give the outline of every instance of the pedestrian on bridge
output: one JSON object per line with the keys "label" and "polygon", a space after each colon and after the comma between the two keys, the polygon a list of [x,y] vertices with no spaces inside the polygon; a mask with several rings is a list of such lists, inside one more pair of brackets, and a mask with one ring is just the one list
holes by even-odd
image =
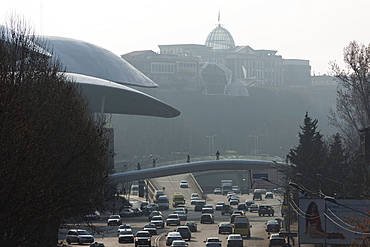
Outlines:
{"label": "pedestrian on bridge", "polygon": [[220,153],[217,149],[216,156],[216,160],[219,160]]}
{"label": "pedestrian on bridge", "polygon": [[190,163],[190,155],[188,153],[187,158],[187,163]]}

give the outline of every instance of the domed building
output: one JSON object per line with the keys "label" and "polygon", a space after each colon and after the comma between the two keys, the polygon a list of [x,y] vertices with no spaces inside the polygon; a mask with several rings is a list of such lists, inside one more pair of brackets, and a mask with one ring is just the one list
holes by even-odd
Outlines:
{"label": "domed building", "polygon": [[206,46],[212,48],[214,51],[219,52],[227,51],[232,49],[235,48],[235,44],[234,40],[232,36],[228,30],[221,26],[221,24],[218,24],[218,26],[210,32],[205,43]]}

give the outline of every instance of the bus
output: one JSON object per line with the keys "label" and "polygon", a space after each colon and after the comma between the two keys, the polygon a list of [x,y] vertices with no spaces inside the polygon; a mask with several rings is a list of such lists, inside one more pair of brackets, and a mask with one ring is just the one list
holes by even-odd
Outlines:
{"label": "bus", "polygon": [[250,225],[248,217],[244,215],[245,216],[236,216],[234,220],[233,229],[233,233],[235,234],[239,234],[243,237],[245,237],[250,238],[251,234],[251,229],[249,228],[253,227]]}

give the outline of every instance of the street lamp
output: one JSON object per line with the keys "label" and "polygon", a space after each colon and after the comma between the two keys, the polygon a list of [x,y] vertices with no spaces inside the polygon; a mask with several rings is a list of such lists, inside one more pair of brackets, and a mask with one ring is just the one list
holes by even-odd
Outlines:
{"label": "street lamp", "polygon": [[344,195],[346,194],[345,191],[345,187],[344,183],[337,181],[336,181],[332,179],[328,178],[321,174],[316,174],[316,176],[324,179],[325,180],[335,183],[342,185],[343,194],[343,198],[347,197]]}

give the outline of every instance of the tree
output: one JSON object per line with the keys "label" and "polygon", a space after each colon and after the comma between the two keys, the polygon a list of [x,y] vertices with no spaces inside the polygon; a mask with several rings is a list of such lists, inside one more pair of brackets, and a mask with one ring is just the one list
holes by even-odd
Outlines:
{"label": "tree", "polygon": [[297,147],[290,150],[289,154],[287,155],[287,159],[294,165],[290,171],[290,180],[298,183],[296,174],[300,173],[307,179],[301,179],[301,183],[309,187],[315,186],[318,190],[318,184],[312,183],[312,179],[316,180],[316,174],[320,173],[320,169],[324,166],[325,160],[326,151],[323,139],[323,135],[317,130],[317,125],[318,121],[316,118],[315,120],[310,117],[306,111],[304,121],[304,125],[299,128],[303,131],[299,133],[299,143]]}
{"label": "tree", "polygon": [[340,130],[344,138],[345,146],[348,151],[351,164],[348,167],[348,172],[357,179],[351,180],[355,183],[357,190],[370,196],[369,190],[370,186],[369,172],[370,168],[369,164],[365,164],[365,161],[359,156],[360,150],[360,133],[359,131],[370,126],[370,79],[369,75],[370,71],[370,45],[366,46],[362,44],[359,44],[355,41],[351,41],[348,46],[344,48],[344,61],[346,65],[346,69],[341,69],[337,63],[331,63],[332,72],[338,81],[337,92],[337,98],[336,109],[331,111],[329,117],[329,122]]}
{"label": "tree", "polygon": [[108,140],[105,136],[105,118],[95,119],[89,109],[88,102],[76,83],[72,81],[63,74],[64,69],[60,62],[52,57],[52,49],[43,41],[30,32],[23,22],[11,20],[6,26],[0,26],[0,173],[0,236],[0,246],[55,246],[58,239],[58,230],[63,219],[80,217],[101,206],[105,199],[109,169],[107,159]]}
{"label": "tree", "polygon": [[370,126],[370,83],[369,79],[370,65],[370,46],[360,45],[356,41],[352,41],[348,46],[344,48],[344,59],[347,69],[341,69],[337,63],[331,63],[331,69],[333,74],[338,81],[336,110],[331,110],[329,117],[330,123],[339,129],[343,134],[346,140],[350,145],[347,147],[353,147],[355,154],[359,148],[360,136],[359,130],[364,128]]}

